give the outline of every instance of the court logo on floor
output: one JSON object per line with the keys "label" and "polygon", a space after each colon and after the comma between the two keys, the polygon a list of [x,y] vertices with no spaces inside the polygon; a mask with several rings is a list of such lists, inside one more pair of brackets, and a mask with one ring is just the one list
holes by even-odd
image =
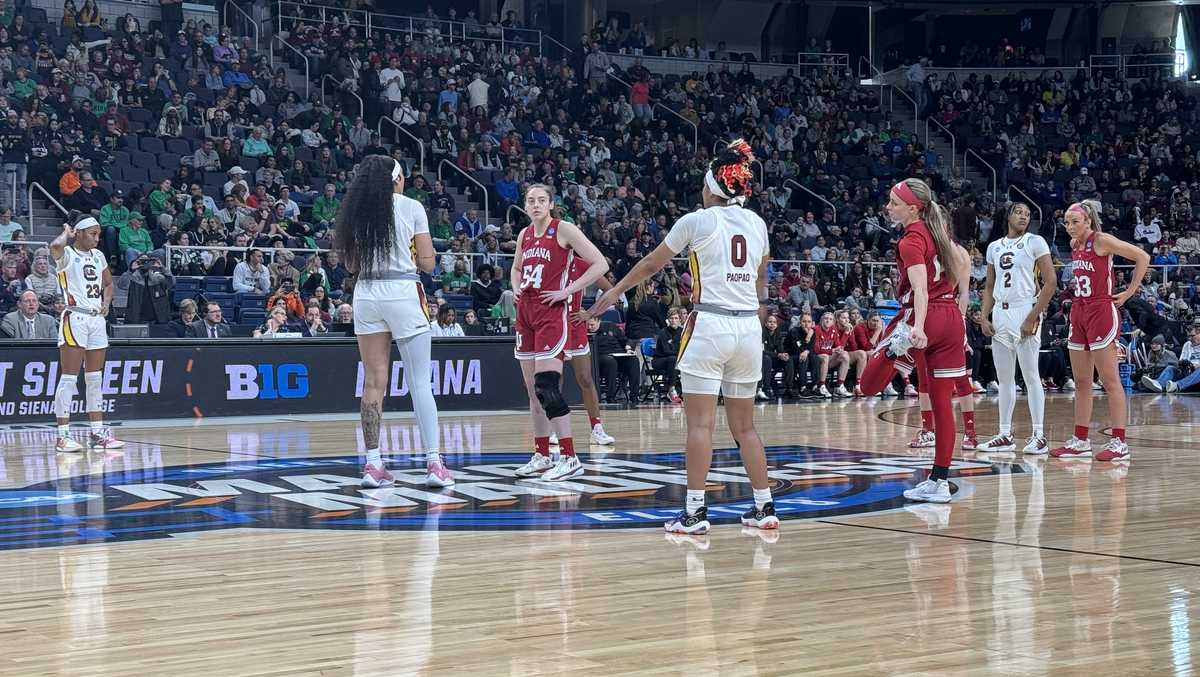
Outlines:
{"label": "court logo on floor", "polygon": [[[149,469],[81,476],[0,492],[0,549],[159,538],[199,531],[234,528],[381,530],[431,528],[465,530],[614,528],[657,527],[679,509],[687,486],[682,452],[629,455],[584,455],[586,474],[566,482],[518,479],[514,471],[528,459],[526,454],[448,454],[446,460],[455,473],[456,485],[440,491],[426,488],[423,458],[404,455],[389,459],[397,485],[379,489],[360,489],[360,460],[357,456],[266,460]],[[811,518],[875,512],[903,505],[902,492],[922,476],[929,460],[805,446],[786,446],[767,449],[777,513],[783,518]],[[716,522],[735,522],[751,505],[752,491],[735,449],[716,450],[707,488],[710,519]],[[954,461],[952,476],[996,474],[1000,467],[977,461]]]}

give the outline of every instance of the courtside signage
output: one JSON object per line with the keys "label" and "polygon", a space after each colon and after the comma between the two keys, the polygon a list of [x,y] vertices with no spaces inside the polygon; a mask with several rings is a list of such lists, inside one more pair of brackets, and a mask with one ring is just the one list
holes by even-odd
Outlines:
{"label": "courtside signage", "polygon": [[[565,482],[518,479],[514,471],[527,460],[527,454],[446,454],[457,484],[437,492],[424,486],[424,457],[404,455],[389,457],[397,485],[378,489],[360,489],[361,459],[356,456],[278,459],[159,468],[66,478],[0,493],[0,549],[7,549],[162,538],[184,533],[235,528],[376,530],[452,530],[656,528],[679,509],[687,485],[682,452],[584,457],[585,475]],[[777,513],[783,518],[811,518],[875,512],[903,506],[902,492],[923,475],[929,460],[805,446],[786,446],[767,449]],[[734,522],[751,506],[752,493],[736,449],[716,450],[707,488],[710,519],[717,523]],[[990,475],[999,471],[989,462],[955,460],[951,468],[952,476]]]}

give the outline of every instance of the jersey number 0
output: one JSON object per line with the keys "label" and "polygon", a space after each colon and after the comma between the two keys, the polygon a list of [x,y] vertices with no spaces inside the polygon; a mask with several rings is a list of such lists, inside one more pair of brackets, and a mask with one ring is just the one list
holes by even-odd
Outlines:
{"label": "jersey number 0", "polygon": [[745,266],[748,258],[748,248],[746,238],[740,234],[736,234],[731,239],[730,248],[732,265],[739,268]]}

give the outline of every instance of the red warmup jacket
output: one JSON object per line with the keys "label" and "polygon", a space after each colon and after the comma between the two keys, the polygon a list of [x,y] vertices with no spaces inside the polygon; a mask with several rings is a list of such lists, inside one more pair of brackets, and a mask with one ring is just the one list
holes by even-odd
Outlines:
{"label": "red warmup jacket", "polygon": [[815,328],[815,333],[814,350],[817,355],[830,355],[838,348],[844,348],[848,339],[848,335],[843,333],[836,324],[832,328],[826,329],[819,325]]}

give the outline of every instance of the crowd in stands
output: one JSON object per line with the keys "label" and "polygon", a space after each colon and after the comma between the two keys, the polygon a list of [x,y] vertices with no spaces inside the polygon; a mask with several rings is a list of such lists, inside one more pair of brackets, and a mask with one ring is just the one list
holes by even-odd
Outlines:
{"label": "crowd in stands", "polygon": [[[1121,235],[1151,249],[1157,269],[1143,301],[1173,324],[1166,336],[1181,342],[1196,306],[1195,268],[1161,268],[1200,262],[1195,205],[1200,199],[1196,100],[1159,75],[1131,82],[1104,72],[1046,70],[1040,77],[934,77],[918,61],[907,75],[923,109],[1002,166],[999,197],[980,189],[879,105],[880,95],[837,66],[819,62],[768,80],[723,51],[671,44],[656,49],[645,28],[600,24],[560,60],[539,55],[534,44],[499,43],[496,32],[521,30],[519,17],[463,18],[469,40],[452,40],[433,6],[417,34],[354,23],[356,15],[296,4],[281,19],[287,41],[308,57],[312,83],[329,74],[340,84],[325,100],[315,86],[306,100],[290,73],[244,38],[192,21],[143,27],[129,16],[98,24],[89,16],[51,25],[21,12],[0,35],[2,169],[43,187],[68,208],[97,215],[118,289],[116,321],[168,324],[176,335],[213,335],[208,296],[225,321],[253,325],[258,334],[325,333],[352,318],[353,277],[328,249],[342,194],[360,157],[377,153],[415,159],[417,146],[385,122],[383,138],[375,131],[384,116],[421,141],[427,153],[426,175],[412,176],[406,193],[426,206],[439,261],[426,283],[439,336],[501,331],[514,313],[507,272],[522,224],[521,196],[530,182],[554,184],[558,212],[590,233],[620,277],[659,242],[678,217],[698,206],[700,181],[715,145],[742,136],[760,160],[752,207],[768,222],[774,260],[769,301],[780,332],[802,332],[843,310],[850,329],[895,302],[893,246],[901,231],[881,215],[888,188],[901,177],[923,177],[952,209],[957,238],[973,253],[973,299],[978,302],[986,243],[1002,236],[1008,184],[1030,193],[1044,215],[1041,231],[1053,240],[1066,203],[1099,193]],[[690,293],[691,277],[680,261],[630,293],[621,321],[625,347],[640,353],[640,340],[659,337]],[[15,243],[5,245],[0,307],[9,311],[32,288],[44,311],[55,312],[53,264],[44,250]],[[853,383],[859,358],[795,363],[803,349],[774,350],[783,393],[803,390],[825,371]],[[653,72],[639,62],[621,70],[606,54],[621,47],[636,52],[707,56],[731,61],[684,77]],[[29,239],[10,211],[0,212],[0,241]],[[962,63],[976,63],[987,50],[961,53]],[[460,169],[434,177],[442,159]],[[1041,55],[1016,52],[1035,64]]]}

